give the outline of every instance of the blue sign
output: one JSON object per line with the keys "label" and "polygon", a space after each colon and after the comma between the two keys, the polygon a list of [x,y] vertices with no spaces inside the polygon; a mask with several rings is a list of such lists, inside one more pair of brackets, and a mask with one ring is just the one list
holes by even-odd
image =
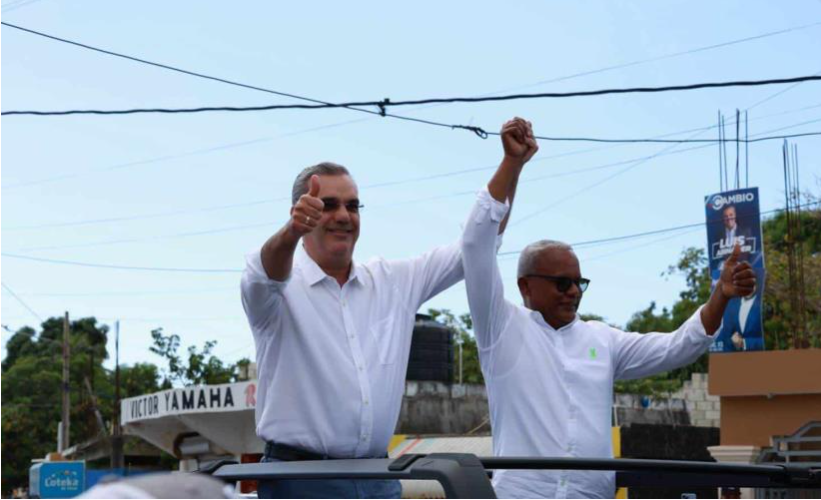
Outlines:
{"label": "blue sign", "polygon": [[705,197],[709,265],[713,290],[718,281],[726,259],[732,252],[737,243],[741,249],[740,260],[750,262],[756,274],[757,286],[751,296],[731,299],[725,311],[720,329],[715,334],[715,341],[710,350],[714,352],[730,352],[760,350],[764,349],[762,318],[763,293],[765,277],[762,234],[760,217],[758,188],[750,188],[718,193]]}
{"label": "blue sign", "polygon": [[77,461],[73,462],[41,462],[31,467],[29,475],[31,496],[42,498],[72,498],[81,494],[85,489],[85,462]]}

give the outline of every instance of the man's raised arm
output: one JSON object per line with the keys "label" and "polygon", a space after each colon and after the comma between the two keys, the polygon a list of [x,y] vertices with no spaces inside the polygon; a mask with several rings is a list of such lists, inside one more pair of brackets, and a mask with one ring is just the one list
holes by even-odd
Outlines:
{"label": "man's raised arm", "polygon": [[489,347],[504,326],[508,315],[501,277],[496,259],[497,237],[503,231],[510,213],[509,209],[522,167],[538,149],[529,123],[519,118],[506,122],[502,129],[502,139],[505,155],[499,167],[487,187],[487,191],[480,192],[466,224],[462,242],[462,255],[468,299],[478,345],[483,348]]}
{"label": "man's raised arm", "polygon": [[261,249],[261,258],[263,266],[268,278],[278,281],[286,281],[290,275],[293,264],[293,256],[300,239],[306,234],[310,233],[317,225],[322,216],[324,205],[323,201],[317,197],[320,190],[319,176],[313,175],[310,180],[310,189],[308,193],[301,196],[297,202],[291,209],[291,218],[281,229],[267,240]]}
{"label": "man's raised arm", "polygon": [[756,276],[749,263],[739,262],[740,248],[737,244],[732,254],[725,261],[720,278],[709,300],[689,319],[672,334],[656,333],[644,334],[617,332],[615,379],[631,379],[649,376],[686,365],[694,361],[707,350],[714,340],[712,336],[720,326],[725,309],[730,299],[750,295],[755,288]]}

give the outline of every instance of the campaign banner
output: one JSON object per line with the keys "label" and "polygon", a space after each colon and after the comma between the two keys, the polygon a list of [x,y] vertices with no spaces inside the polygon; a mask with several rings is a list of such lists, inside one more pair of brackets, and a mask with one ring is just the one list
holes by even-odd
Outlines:
{"label": "campaign banner", "polygon": [[733,251],[734,245],[739,244],[741,251],[740,260],[749,262],[756,274],[757,282],[756,288],[750,296],[731,299],[725,311],[720,329],[715,333],[715,341],[709,350],[713,352],[730,352],[764,350],[762,318],[763,290],[765,278],[763,248],[758,188],[748,188],[713,194],[705,197],[709,266],[713,290],[720,276],[725,261]]}

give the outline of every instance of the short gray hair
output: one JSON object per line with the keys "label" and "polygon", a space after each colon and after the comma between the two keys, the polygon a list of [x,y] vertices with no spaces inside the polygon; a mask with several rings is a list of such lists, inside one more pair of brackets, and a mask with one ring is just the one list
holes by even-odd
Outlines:
{"label": "short gray hair", "polygon": [[519,259],[517,277],[522,277],[532,273],[535,267],[536,261],[539,254],[547,250],[558,249],[567,250],[573,252],[572,246],[563,242],[552,240],[540,240],[526,246],[522,251]]}
{"label": "short gray hair", "polygon": [[331,162],[323,162],[304,169],[298,174],[294,182],[292,192],[292,205],[296,204],[301,196],[308,193],[310,178],[314,175],[324,175],[331,176],[350,175],[349,171],[344,166]]}

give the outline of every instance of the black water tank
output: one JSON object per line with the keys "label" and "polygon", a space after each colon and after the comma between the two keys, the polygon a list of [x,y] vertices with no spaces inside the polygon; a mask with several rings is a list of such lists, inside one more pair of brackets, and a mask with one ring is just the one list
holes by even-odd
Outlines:
{"label": "black water tank", "polygon": [[448,383],[453,382],[454,364],[454,331],[448,327],[434,320],[429,315],[417,314],[413,334],[407,376],[407,380],[426,381],[438,381]]}

